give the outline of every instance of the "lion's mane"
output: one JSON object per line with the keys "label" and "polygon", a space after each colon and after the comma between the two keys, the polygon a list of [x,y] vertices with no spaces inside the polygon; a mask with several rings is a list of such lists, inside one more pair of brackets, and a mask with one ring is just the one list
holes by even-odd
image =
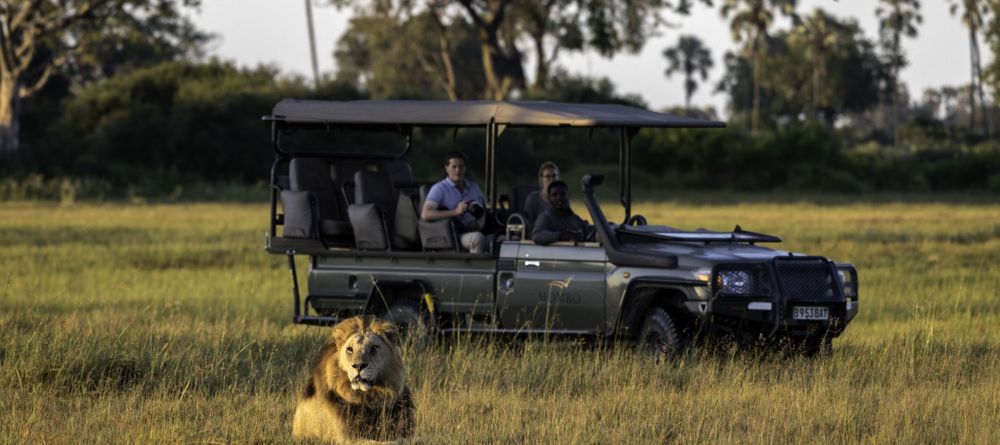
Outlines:
{"label": "lion's mane", "polygon": [[[334,326],[328,343],[322,348],[312,366],[311,373],[299,396],[293,423],[293,436],[318,438],[337,443],[354,443],[366,441],[392,441],[411,437],[415,425],[414,408],[409,390],[405,384],[405,370],[399,350],[396,327],[388,322],[369,316],[360,316],[345,320]],[[370,347],[376,344],[378,363],[367,363],[378,368],[377,374],[366,385],[366,390],[355,389],[346,370],[352,365],[345,350],[348,344]]]}

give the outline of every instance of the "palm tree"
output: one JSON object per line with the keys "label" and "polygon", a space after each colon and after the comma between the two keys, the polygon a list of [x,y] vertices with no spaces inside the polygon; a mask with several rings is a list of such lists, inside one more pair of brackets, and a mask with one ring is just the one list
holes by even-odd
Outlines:
{"label": "palm tree", "polygon": [[685,91],[685,109],[690,112],[690,100],[698,85],[695,75],[699,74],[703,81],[708,79],[708,71],[713,65],[710,51],[698,37],[691,35],[685,35],[680,37],[676,45],[662,51],[669,64],[664,74],[669,78],[676,72],[683,72],[685,79],[684,85]]}
{"label": "palm tree", "polygon": [[989,13],[989,8],[986,1],[980,0],[949,0],[951,14],[955,15],[962,7],[961,18],[962,22],[969,30],[971,69],[970,108],[970,130],[975,127],[976,105],[975,94],[979,95],[979,102],[983,115],[982,121],[984,133],[989,136],[991,132],[988,110],[984,101],[982,82],[982,74],[978,41],[978,32],[983,29],[984,19]]}
{"label": "palm tree", "polygon": [[919,13],[920,4],[918,0],[878,0],[885,5],[876,8],[876,15],[879,19],[879,26],[883,44],[889,53],[891,68],[890,90],[892,95],[892,102],[891,119],[893,130],[893,137],[894,145],[898,145],[899,141],[898,119],[899,107],[899,90],[898,86],[899,70],[905,61],[902,53],[901,40],[903,36],[913,38],[917,36],[917,30],[916,26],[922,22],[922,17]]}
{"label": "palm tree", "polygon": [[777,10],[787,15],[794,16],[794,8],[797,0],[724,0],[720,10],[722,17],[727,18],[732,15],[730,26],[734,41],[739,42],[745,39],[751,60],[753,73],[753,105],[751,119],[751,131],[755,133],[759,127],[761,68],[760,58],[766,49],[767,31],[774,19],[773,10]]}
{"label": "palm tree", "polygon": [[816,9],[798,26],[793,29],[789,35],[790,42],[803,48],[803,54],[811,66],[811,87],[813,114],[815,118],[819,119],[821,110],[829,104],[830,95],[834,93],[829,88],[823,89],[827,75],[827,61],[831,55],[841,50],[841,24],[820,9]]}

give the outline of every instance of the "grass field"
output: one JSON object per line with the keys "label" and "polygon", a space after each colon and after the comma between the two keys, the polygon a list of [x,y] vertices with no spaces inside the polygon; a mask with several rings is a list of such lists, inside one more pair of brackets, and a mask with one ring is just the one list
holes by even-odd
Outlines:
{"label": "grass field", "polygon": [[[418,434],[428,443],[1000,443],[1000,205],[988,203],[941,203],[815,204],[790,202],[694,206],[675,202],[637,206],[650,219],[680,227],[726,229],[739,222],[746,229],[782,235],[785,248],[855,263],[861,274],[861,315],[835,344],[832,356],[809,359],[747,353],[692,353],[672,364],[658,364],[626,347],[584,347],[569,343],[529,341],[512,347],[486,338],[454,338],[425,352],[405,351],[418,409]],[[65,206],[7,203],[0,207],[0,443],[287,443],[296,390],[327,331],[291,325],[290,284],[283,258],[264,254],[262,247],[267,214],[265,205],[208,204],[131,206],[110,204]]]}

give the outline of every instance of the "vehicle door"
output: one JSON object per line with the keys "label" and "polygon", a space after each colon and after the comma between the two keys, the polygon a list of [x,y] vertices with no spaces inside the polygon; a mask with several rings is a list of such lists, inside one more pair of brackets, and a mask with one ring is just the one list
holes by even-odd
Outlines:
{"label": "vehicle door", "polygon": [[517,248],[503,251],[514,258],[500,258],[511,270],[499,274],[498,309],[501,323],[505,329],[544,330],[591,332],[599,331],[605,323],[605,300],[607,260],[604,250],[598,243],[583,243],[561,242],[546,246],[537,245],[530,241],[521,241]]}

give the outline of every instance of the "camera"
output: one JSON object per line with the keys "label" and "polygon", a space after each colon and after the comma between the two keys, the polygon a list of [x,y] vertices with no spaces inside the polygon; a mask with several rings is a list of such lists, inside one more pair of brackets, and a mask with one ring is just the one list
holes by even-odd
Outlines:
{"label": "camera", "polygon": [[467,210],[469,214],[476,218],[482,217],[485,213],[485,209],[481,203],[477,202],[473,202],[469,204],[469,205]]}

